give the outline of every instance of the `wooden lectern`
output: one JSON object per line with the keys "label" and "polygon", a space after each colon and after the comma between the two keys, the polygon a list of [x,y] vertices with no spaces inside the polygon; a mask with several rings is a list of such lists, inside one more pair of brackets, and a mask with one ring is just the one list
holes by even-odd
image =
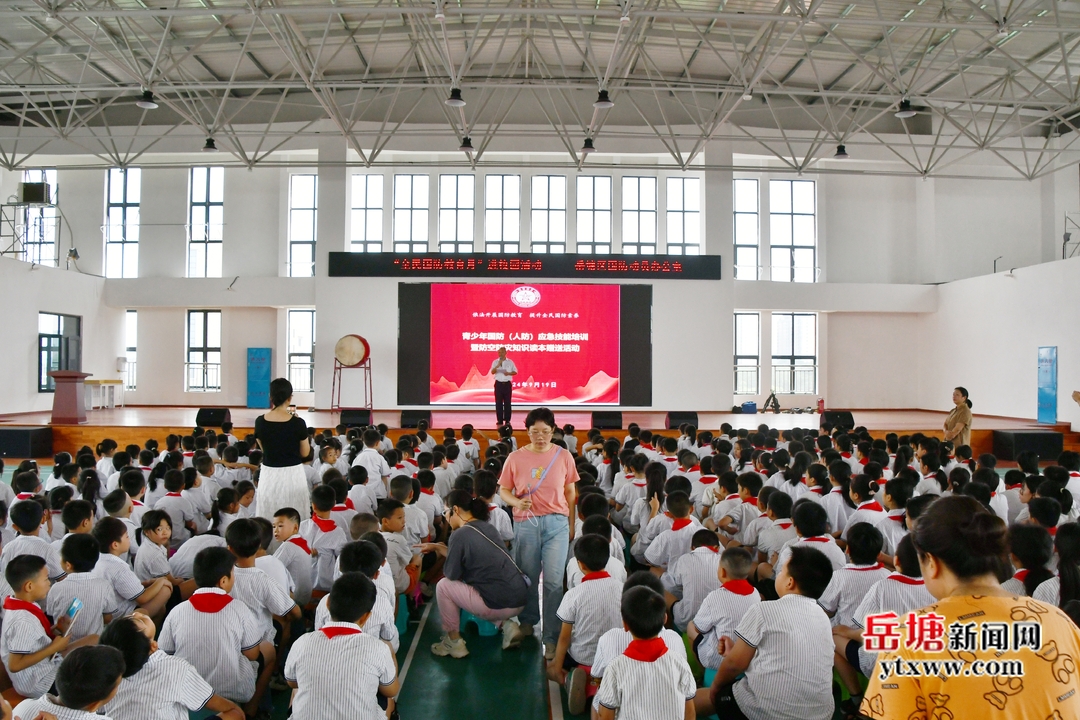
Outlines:
{"label": "wooden lectern", "polygon": [[55,387],[51,424],[82,424],[87,422],[85,403],[85,391],[84,380],[92,374],[76,371],[49,371],[48,376],[54,379]]}

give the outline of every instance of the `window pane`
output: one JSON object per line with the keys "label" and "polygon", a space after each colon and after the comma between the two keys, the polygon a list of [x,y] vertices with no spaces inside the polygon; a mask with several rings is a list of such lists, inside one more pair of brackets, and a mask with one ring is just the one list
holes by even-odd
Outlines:
{"label": "window pane", "polygon": [[486,203],[487,207],[502,207],[503,201],[502,193],[503,189],[502,176],[492,175],[486,176]]}
{"label": "window pane", "polygon": [[735,179],[734,182],[734,198],[735,196],[734,208],[735,212],[749,212],[756,213],[758,210],[758,184],[756,180]]}
{"label": "window pane", "polygon": [[207,347],[221,347],[221,316],[220,312],[214,311],[207,312]]}
{"label": "window pane", "polygon": [[549,180],[548,199],[549,203],[548,207],[553,209],[566,210],[566,176],[551,176]]}
{"label": "window pane", "polygon": [[742,356],[757,356],[759,352],[759,342],[758,330],[759,316],[755,314],[748,314],[740,313],[735,315],[735,354]]}
{"label": "window pane", "polygon": [[794,325],[794,355],[811,356],[816,355],[816,316],[805,314],[794,315],[793,321]]}
{"label": "window pane", "polygon": [[191,169],[191,200],[194,202],[205,202],[207,189],[207,172],[206,168],[197,167]]}
{"label": "window pane", "polygon": [[627,177],[623,177],[623,206],[624,210],[637,210],[639,207],[639,178]]}
{"label": "window pane", "polygon": [[593,209],[593,192],[594,178],[588,177],[578,178],[577,185],[577,207],[580,209]]}
{"label": "window pane", "polygon": [[212,167],[210,170],[210,177],[209,200],[212,202],[223,202],[224,171],[224,167]]}
{"label": "window pane", "polygon": [[684,179],[678,178],[669,178],[667,180],[667,209],[670,211],[679,211],[683,210]]}
{"label": "window pane", "polygon": [[293,210],[291,213],[290,239],[294,242],[314,240],[315,210]]}
{"label": "window pane", "polygon": [[757,245],[759,240],[758,229],[758,216],[755,214],[740,213],[735,215],[735,243],[741,245]]}
{"label": "window pane", "polygon": [[793,245],[812,246],[815,244],[815,218],[811,215],[792,215],[793,229]]}
{"label": "window pane", "polygon": [[685,210],[693,212],[700,212],[700,199],[701,190],[700,179],[696,178],[686,178],[683,182],[683,201]]}
{"label": "window pane", "polygon": [[791,181],[781,180],[772,180],[770,183],[770,212],[775,213],[789,213],[792,211],[791,204]]}
{"label": "window pane", "polygon": [[771,277],[772,281],[787,282],[791,282],[791,257],[790,250],[786,248],[771,248]]}
{"label": "window pane", "polygon": [[306,175],[296,174],[291,176],[292,183],[291,190],[291,206],[295,208],[314,208],[316,205],[316,176],[312,175]]}
{"label": "window pane", "polygon": [[788,215],[776,215],[774,214],[770,216],[771,244],[775,246],[788,246],[792,244],[792,216]]}
{"label": "window pane", "polygon": [[612,179],[609,177],[596,178],[596,187],[595,191],[596,203],[596,208],[610,210],[612,205],[611,192]]}
{"label": "window pane", "polygon": [[383,175],[369,175],[367,178],[367,205],[370,209],[376,207],[381,208],[383,204]]}
{"label": "window pane", "polygon": [[814,181],[792,181],[792,211],[796,213],[809,214],[815,214],[814,185]]}
{"label": "window pane", "polygon": [[126,185],[127,197],[127,203],[140,203],[141,181],[141,168],[128,168],[126,172],[127,181]]}
{"label": "window pane", "polygon": [[412,193],[412,187],[411,176],[405,175],[396,175],[394,189],[395,190],[394,201],[395,208],[400,208],[411,207]]}

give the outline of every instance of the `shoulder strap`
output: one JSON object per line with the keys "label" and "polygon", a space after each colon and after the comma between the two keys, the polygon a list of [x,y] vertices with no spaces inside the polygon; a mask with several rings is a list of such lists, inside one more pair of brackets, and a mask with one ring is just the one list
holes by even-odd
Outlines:
{"label": "shoulder strap", "polygon": [[552,459],[543,472],[536,485],[533,487],[521,497],[526,497],[535,493],[543,483],[556,460],[560,457],[562,450],[561,446],[556,446],[556,451]]}
{"label": "shoulder strap", "polygon": [[496,543],[488,536],[470,523],[468,523],[463,527],[472,529],[479,534],[492,545],[498,548],[510,561],[518,572],[524,575],[505,547]]}

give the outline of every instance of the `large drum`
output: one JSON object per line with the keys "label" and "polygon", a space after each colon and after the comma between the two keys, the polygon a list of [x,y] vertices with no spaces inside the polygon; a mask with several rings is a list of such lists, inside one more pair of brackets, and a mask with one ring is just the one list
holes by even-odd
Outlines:
{"label": "large drum", "polygon": [[355,334],[351,334],[343,337],[336,342],[334,353],[339,364],[345,367],[356,367],[362,365],[370,356],[370,346],[364,337]]}

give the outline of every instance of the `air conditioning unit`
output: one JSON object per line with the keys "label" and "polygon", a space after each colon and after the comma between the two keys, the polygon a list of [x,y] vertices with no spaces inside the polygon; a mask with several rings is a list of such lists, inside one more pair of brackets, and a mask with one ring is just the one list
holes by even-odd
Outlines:
{"label": "air conditioning unit", "polygon": [[50,204],[50,192],[48,183],[18,183],[17,199],[19,203]]}

